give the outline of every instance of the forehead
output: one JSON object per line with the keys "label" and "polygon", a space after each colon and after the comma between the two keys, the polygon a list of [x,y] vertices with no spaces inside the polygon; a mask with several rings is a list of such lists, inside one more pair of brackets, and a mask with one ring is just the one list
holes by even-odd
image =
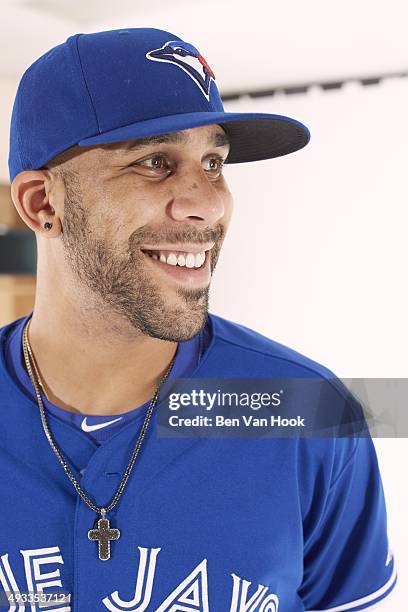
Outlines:
{"label": "forehead", "polygon": [[123,141],[89,146],[85,147],[77,146],[71,149],[75,162],[79,169],[84,168],[87,173],[91,167],[98,172],[124,163],[140,150],[141,155],[148,147],[163,144],[177,145],[208,148],[221,147],[229,154],[229,140],[227,134],[220,125],[215,124],[190,129]]}
{"label": "forehead", "polygon": [[230,143],[228,137],[224,130],[218,125],[210,125],[208,126],[202,126],[180,131],[176,131],[154,136],[147,136],[142,138],[132,139],[108,145],[107,148],[120,149],[126,151],[135,151],[144,147],[159,144],[185,144],[192,143],[196,141],[210,146],[221,147],[227,146]]}

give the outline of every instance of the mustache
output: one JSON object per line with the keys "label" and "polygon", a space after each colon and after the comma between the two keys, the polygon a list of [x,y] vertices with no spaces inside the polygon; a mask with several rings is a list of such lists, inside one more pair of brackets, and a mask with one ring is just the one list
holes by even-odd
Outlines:
{"label": "mustache", "polygon": [[218,243],[223,237],[225,232],[223,226],[220,224],[213,228],[200,229],[194,226],[184,226],[178,230],[165,230],[161,229],[156,231],[147,229],[143,227],[139,228],[132,233],[129,239],[129,244],[132,249],[147,243],[153,246],[156,244],[168,244],[191,243],[202,244],[210,242]]}

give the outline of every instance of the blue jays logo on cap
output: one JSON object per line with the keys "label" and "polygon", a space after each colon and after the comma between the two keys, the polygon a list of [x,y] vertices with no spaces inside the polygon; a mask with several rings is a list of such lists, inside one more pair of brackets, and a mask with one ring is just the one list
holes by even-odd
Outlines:
{"label": "blue jays logo on cap", "polygon": [[[20,81],[13,106],[10,128],[9,171],[10,182],[23,170],[40,169],[55,156],[75,145],[86,147],[141,138],[171,131],[192,129],[203,125],[218,124],[224,128],[230,142],[228,164],[273,158],[297,151],[306,145],[310,137],[308,129],[298,121],[289,117],[267,113],[226,112],[212,69],[196,47],[184,41],[176,34],[154,28],[130,28],[82,34],[74,34],[48,51],[29,66]],[[50,87],[43,88],[40,83],[50,83]]]}
{"label": "blue jays logo on cap", "polygon": [[194,46],[179,40],[167,42],[160,48],[149,51],[146,55],[147,59],[154,61],[167,62],[176,65],[192,78],[198,86],[209,101],[209,92],[212,80],[215,80],[215,75],[204,58]]}

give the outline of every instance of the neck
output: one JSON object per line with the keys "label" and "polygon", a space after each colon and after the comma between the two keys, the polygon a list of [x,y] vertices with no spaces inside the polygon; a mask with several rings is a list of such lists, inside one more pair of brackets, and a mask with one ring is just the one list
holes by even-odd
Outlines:
{"label": "neck", "polygon": [[130,329],[114,315],[102,316],[94,310],[88,313],[89,317],[81,310],[77,312],[66,307],[61,311],[48,305],[43,308],[37,298],[29,329],[29,341],[49,400],[56,405],[69,411],[89,415],[114,415],[129,411],[151,399],[161,379],[166,372],[177,350],[177,343],[149,337],[134,329]]}

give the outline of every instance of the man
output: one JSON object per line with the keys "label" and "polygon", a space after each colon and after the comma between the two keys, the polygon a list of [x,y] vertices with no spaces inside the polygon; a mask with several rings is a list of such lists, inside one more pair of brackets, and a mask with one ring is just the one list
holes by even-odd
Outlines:
{"label": "man", "polygon": [[[212,69],[194,46],[162,30],[133,28],[73,36],[32,63],[20,81],[12,116],[9,163],[12,197],[20,216],[36,235],[38,251],[37,288],[33,313],[3,327],[0,334],[1,482],[0,582],[4,591],[33,610],[41,595],[52,594],[53,610],[236,611],[364,610],[374,606],[392,591],[397,577],[388,545],[384,496],[371,437],[239,439],[157,436],[157,410],[167,398],[158,399],[162,383],[173,378],[308,377],[325,380],[335,376],[322,365],[245,327],[208,312],[209,285],[232,214],[232,198],[222,172],[223,164],[271,158],[298,150],[309,142],[308,128],[293,119],[276,115],[224,113]],[[332,384],[332,397],[345,393],[341,384]]]}

